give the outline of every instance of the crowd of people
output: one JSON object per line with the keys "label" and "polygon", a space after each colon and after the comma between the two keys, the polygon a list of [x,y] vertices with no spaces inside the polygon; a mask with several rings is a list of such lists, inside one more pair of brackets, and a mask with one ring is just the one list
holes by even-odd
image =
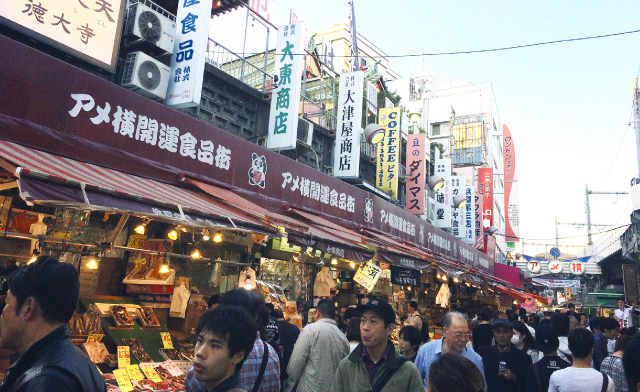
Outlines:
{"label": "crowd of people", "polygon": [[[409,311],[400,331],[397,349],[391,339],[396,327],[396,311],[384,300],[375,297],[365,305],[348,308],[340,318],[333,302],[326,298],[317,302],[313,323],[306,324],[302,330],[287,321],[280,310],[267,306],[255,292],[239,288],[210,299],[210,310],[201,317],[196,328],[195,358],[184,385],[189,392],[306,392],[310,391],[363,392],[427,391],[432,392],[616,392],[640,391],[640,337],[632,321],[638,307],[627,307],[622,299],[616,317],[588,318],[570,306],[567,313],[551,312],[527,314],[524,308],[497,319],[490,308],[483,308],[476,318],[471,318],[464,308],[449,312],[443,317],[441,338],[429,341],[429,327],[414,301],[408,305]],[[105,384],[96,367],[69,339],[68,323],[76,307],[79,291],[78,274],[74,267],[48,256],[41,256],[35,262],[17,270],[7,278],[6,304],[0,320],[0,347],[17,352],[17,356],[0,384],[0,392],[55,391],[106,391]]]}

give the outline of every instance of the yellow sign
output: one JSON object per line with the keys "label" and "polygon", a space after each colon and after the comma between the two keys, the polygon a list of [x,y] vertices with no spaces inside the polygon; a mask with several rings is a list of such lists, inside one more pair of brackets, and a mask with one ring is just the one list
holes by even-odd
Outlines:
{"label": "yellow sign", "polygon": [[366,288],[369,292],[372,291],[376,283],[380,277],[382,273],[382,269],[374,263],[370,261],[364,265],[359,268],[354,277],[354,281],[358,283],[362,286]]}
{"label": "yellow sign", "polygon": [[167,332],[163,332],[159,333],[161,334],[162,341],[165,349],[171,349],[175,348],[173,346],[171,337],[169,333]]}
{"label": "yellow sign", "polygon": [[113,373],[119,386],[120,386],[122,392],[129,392],[134,390],[132,389],[134,389],[132,385],[126,369],[118,369],[113,371]]}
{"label": "yellow sign", "polygon": [[381,142],[377,144],[377,157],[378,159],[376,171],[376,187],[386,193],[393,199],[398,199],[398,185],[400,158],[400,110],[397,106],[393,108],[381,108],[379,111],[379,123],[381,127],[385,129],[385,136]]}
{"label": "yellow sign", "polygon": [[126,368],[130,363],[130,350],[129,346],[118,346],[117,348],[118,362],[118,368],[121,369],[126,369]]}
{"label": "yellow sign", "polygon": [[482,146],[484,126],[484,122],[480,121],[476,122],[459,123],[454,126],[454,150],[483,147]]}
{"label": "yellow sign", "polygon": [[139,380],[143,380],[144,376],[141,372],[139,366],[134,364],[135,365],[128,365],[126,368],[128,374],[130,379],[134,381]]}
{"label": "yellow sign", "polygon": [[89,334],[87,339],[86,343],[97,343],[101,342],[101,341],[104,336],[104,334]]}
{"label": "yellow sign", "polygon": [[163,380],[158,374],[152,366],[145,366],[147,367],[142,367],[141,370],[143,371],[147,378],[155,382],[162,382]]}

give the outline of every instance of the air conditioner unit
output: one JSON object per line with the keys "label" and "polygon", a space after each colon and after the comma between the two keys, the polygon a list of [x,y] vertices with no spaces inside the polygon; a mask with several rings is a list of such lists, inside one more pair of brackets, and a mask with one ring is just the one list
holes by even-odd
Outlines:
{"label": "air conditioner unit", "polygon": [[139,51],[130,53],[127,56],[123,73],[122,86],[154,100],[164,100],[165,98],[170,76],[170,68],[162,63]]}
{"label": "air conditioner unit", "polygon": [[129,6],[128,13],[126,31],[126,35],[137,37],[139,41],[143,40],[153,44],[168,53],[173,54],[176,27],[175,16],[148,0],[135,2]]}

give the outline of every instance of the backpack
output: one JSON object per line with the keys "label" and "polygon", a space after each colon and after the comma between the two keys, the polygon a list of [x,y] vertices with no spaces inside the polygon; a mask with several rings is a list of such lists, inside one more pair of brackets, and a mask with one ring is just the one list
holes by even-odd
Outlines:
{"label": "backpack", "polygon": [[430,341],[429,328],[429,326],[424,316],[420,316],[422,323],[422,330],[421,328],[422,342],[426,343]]}

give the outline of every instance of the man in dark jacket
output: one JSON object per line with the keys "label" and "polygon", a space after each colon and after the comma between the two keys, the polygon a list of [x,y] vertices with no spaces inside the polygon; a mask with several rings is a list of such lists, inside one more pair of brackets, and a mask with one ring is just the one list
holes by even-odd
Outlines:
{"label": "man in dark jacket", "polygon": [[619,335],[620,325],[615,319],[607,317],[601,319],[598,332],[594,336],[594,342],[593,365],[594,369],[599,370],[602,362],[609,354],[607,350],[608,340],[615,340]]}
{"label": "man in dark jacket", "polygon": [[527,373],[528,369],[532,364],[532,360],[530,356],[514,347],[511,341],[513,334],[513,324],[507,319],[500,318],[495,320],[492,324],[496,346],[487,346],[479,348],[477,352],[482,358],[487,386],[487,392],[526,392],[527,378]]}
{"label": "man in dark jacket", "polygon": [[0,392],[54,391],[61,392],[91,392],[106,391],[105,383],[95,364],[70,341],[68,323],[76,308],[79,294],[79,284],[78,273],[72,264],[62,263],[50,256],[40,256],[35,262],[22,268],[10,277],[5,309],[0,319],[0,347],[15,351],[20,355],[17,361],[7,370],[0,386]]}
{"label": "man in dark jacket", "polygon": [[572,365],[558,356],[557,350],[559,346],[559,339],[554,329],[549,325],[541,325],[536,332],[536,344],[538,348],[545,356],[529,368],[527,379],[527,392],[547,392],[548,390],[550,377],[555,371],[567,368]]}
{"label": "man in dark jacket", "polygon": [[492,345],[493,339],[493,332],[491,324],[494,318],[494,314],[493,310],[489,307],[484,307],[479,314],[479,319],[480,323],[472,329],[473,335],[473,349],[476,350],[480,347]]}

